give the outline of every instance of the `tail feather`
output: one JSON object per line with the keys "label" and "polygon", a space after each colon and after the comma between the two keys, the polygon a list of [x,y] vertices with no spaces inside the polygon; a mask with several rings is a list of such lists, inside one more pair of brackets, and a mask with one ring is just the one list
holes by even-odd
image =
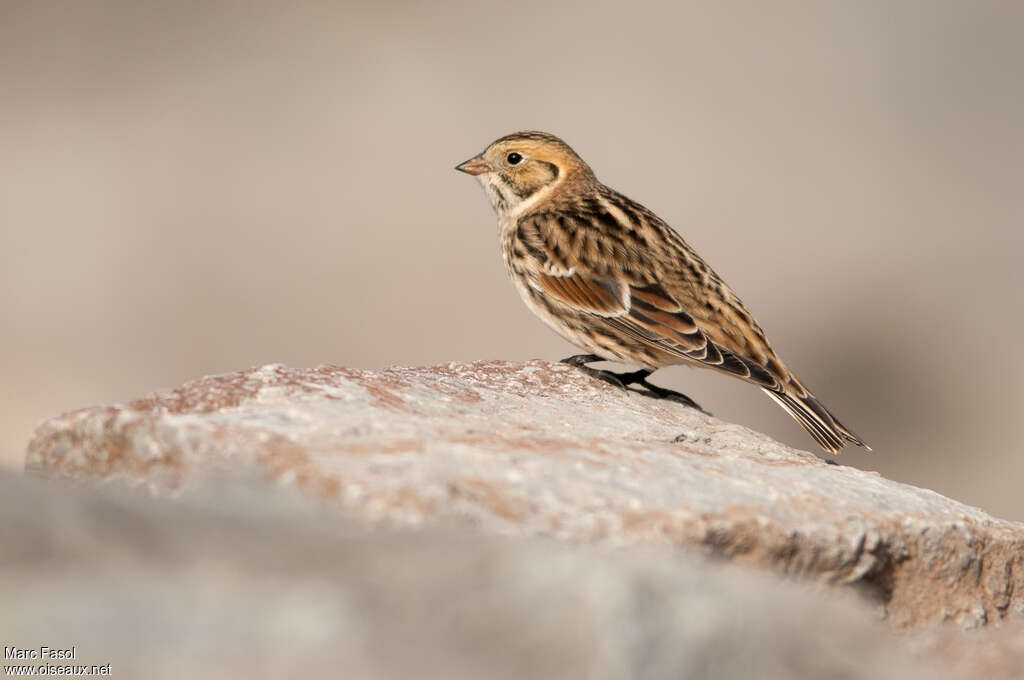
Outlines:
{"label": "tail feather", "polygon": [[830,411],[809,392],[803,397],[763,388],[764,392],[792,416],[815,440],[825,450],[832,453],[837,453],[848,444],[854,444],[870,451],[870,447],[858,436],[840,423]]}

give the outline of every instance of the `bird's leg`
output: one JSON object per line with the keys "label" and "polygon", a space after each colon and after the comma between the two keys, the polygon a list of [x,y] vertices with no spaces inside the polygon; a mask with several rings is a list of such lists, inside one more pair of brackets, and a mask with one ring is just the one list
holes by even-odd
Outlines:
{"label": "bird's leg", "polygon": [[595,369],[588,366],[585,364],[601,361],[605,361],[605,359],[595,354],[582,354],[572,356],[561,360],[560,363],[565,363],[575,367],[581,370],[592,377],[605,381],[624,390],[626,389],[626,384],[620,378],[619,374],[610,371]]}
{"label": "bird's leg", "polygon": [[572,356],[562,360],[561,363],[566,363],[581,369],[589,375],[625,389],[629,385],[637,384],[643,387],[656,398],[674,401],[698,410],[706,414],[711,415],[698,404],[688,396],[676,391],[654,385],[645,380],[655,371],[651,369],[641,369],[632,372],[616,373],[611,371],[594,369],[586,365],[593,362],[604,361],[606,359],[594,354],[583,354]]}
{"label": "bird's leg", "polygon": [[642,381],[654,371],[645,369],[627,373],[615,373],[611,371],[594,369],[586,365],[594,362],[607,361],[607,359],[594,354],[582,354],[572,356],[561,360],[560,363],[565,363],[575,367],[580,368],[591,375],[601,374],[613,377],[616,384],[624,387]]}

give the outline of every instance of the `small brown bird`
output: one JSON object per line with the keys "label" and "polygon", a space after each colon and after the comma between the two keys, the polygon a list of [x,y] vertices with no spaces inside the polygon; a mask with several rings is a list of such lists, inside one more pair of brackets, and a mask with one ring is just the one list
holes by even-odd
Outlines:
{"label": "small brown bird", "polygon": [[[620,385],[640,384],[658,396],[677,399],[700,409],[689,397],[652,385],[645,379],[657,369],[672,364],[693,364],[719,370],[757,385],[793,417],[826,451],[837,452],[849,443],[869,449],[865,442],[844,426],[802,384],[773,351],[760,327],[738,297],[674,230],[651,211],[599,182],[588,165],[561,139],[543,132],[520,132],[502,137],[455,169],[478,176],[499,219],[501,246],[507,271],[528,307],[563,337],[590,353],[562,360]],[[619,374],[591,369],[584,364],[605,360],[639,364],[642,370]]]}

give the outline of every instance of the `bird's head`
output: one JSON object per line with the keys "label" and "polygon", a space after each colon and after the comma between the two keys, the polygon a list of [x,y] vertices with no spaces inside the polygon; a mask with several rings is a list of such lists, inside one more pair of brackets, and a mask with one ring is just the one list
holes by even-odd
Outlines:
{"label": "bird's head", "polygon": [[552,135],[541,132],[519,132],[502,137],[491,144],[480,154],[458,165],[456,169],[478,177],[487,191],[495,211],[500,217],[517,216],[539,201],[550,197],[554,192],[581,182],[593,181],[593,173],[567,143]]}

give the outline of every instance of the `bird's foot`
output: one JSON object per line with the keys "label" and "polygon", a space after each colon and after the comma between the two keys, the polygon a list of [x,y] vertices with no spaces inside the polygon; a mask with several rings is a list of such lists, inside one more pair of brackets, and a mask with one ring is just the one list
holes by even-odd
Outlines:
{"label": "bird's foot", "polygon": [[577,368],[586,374],[592,377],[610,384],[625,391],[627,390],[626,384],[619,379],[619,375],[611,371],[595,369],[584,365],[578,365]]}
{"label": "bird's foot", "polygon": [[595,369],[585,365],[594,362],[606,360],[601,357],[593,354],[581,354],[562,359],[560,363],[566,363],[582,370],[591,376],[625,389],[630,385],[639,385],[646,389],[644,393],[655,398],[673,401],[698,410],[707,415],[712,415],[687,395],[651,384],[646,380],[654,371],[650,369],[642,369],[631,372],[616,373],[611,371]]}
{"label": "bird's foot", "polygon": [[633,384],[645,378],[651,372],[643,370],[630,373],[617,373],[606,370],[595,369],[586,365],[593,362],[606,361],[603,357],[592,354],[581,354],[562,359],[559,363],[566,363],[579,369],[591,376],[620,388],[626,391],[628,385]]}
{"label": "bird's foot", "polygon": [[709,416],[712,415],[691,398],[686,395],[676,391],[651,384],[646,379],[642,379],[635,382],[642,386],[656,398],[676,402],[697,410]]}
{"label": "bird's foot", "polygon": [[563,359],[558,363],[565,363],[577,367],[583,367],[587,364],[605,360],[601,357],[594,354],[580,354],[578,355],[574,355]]}

